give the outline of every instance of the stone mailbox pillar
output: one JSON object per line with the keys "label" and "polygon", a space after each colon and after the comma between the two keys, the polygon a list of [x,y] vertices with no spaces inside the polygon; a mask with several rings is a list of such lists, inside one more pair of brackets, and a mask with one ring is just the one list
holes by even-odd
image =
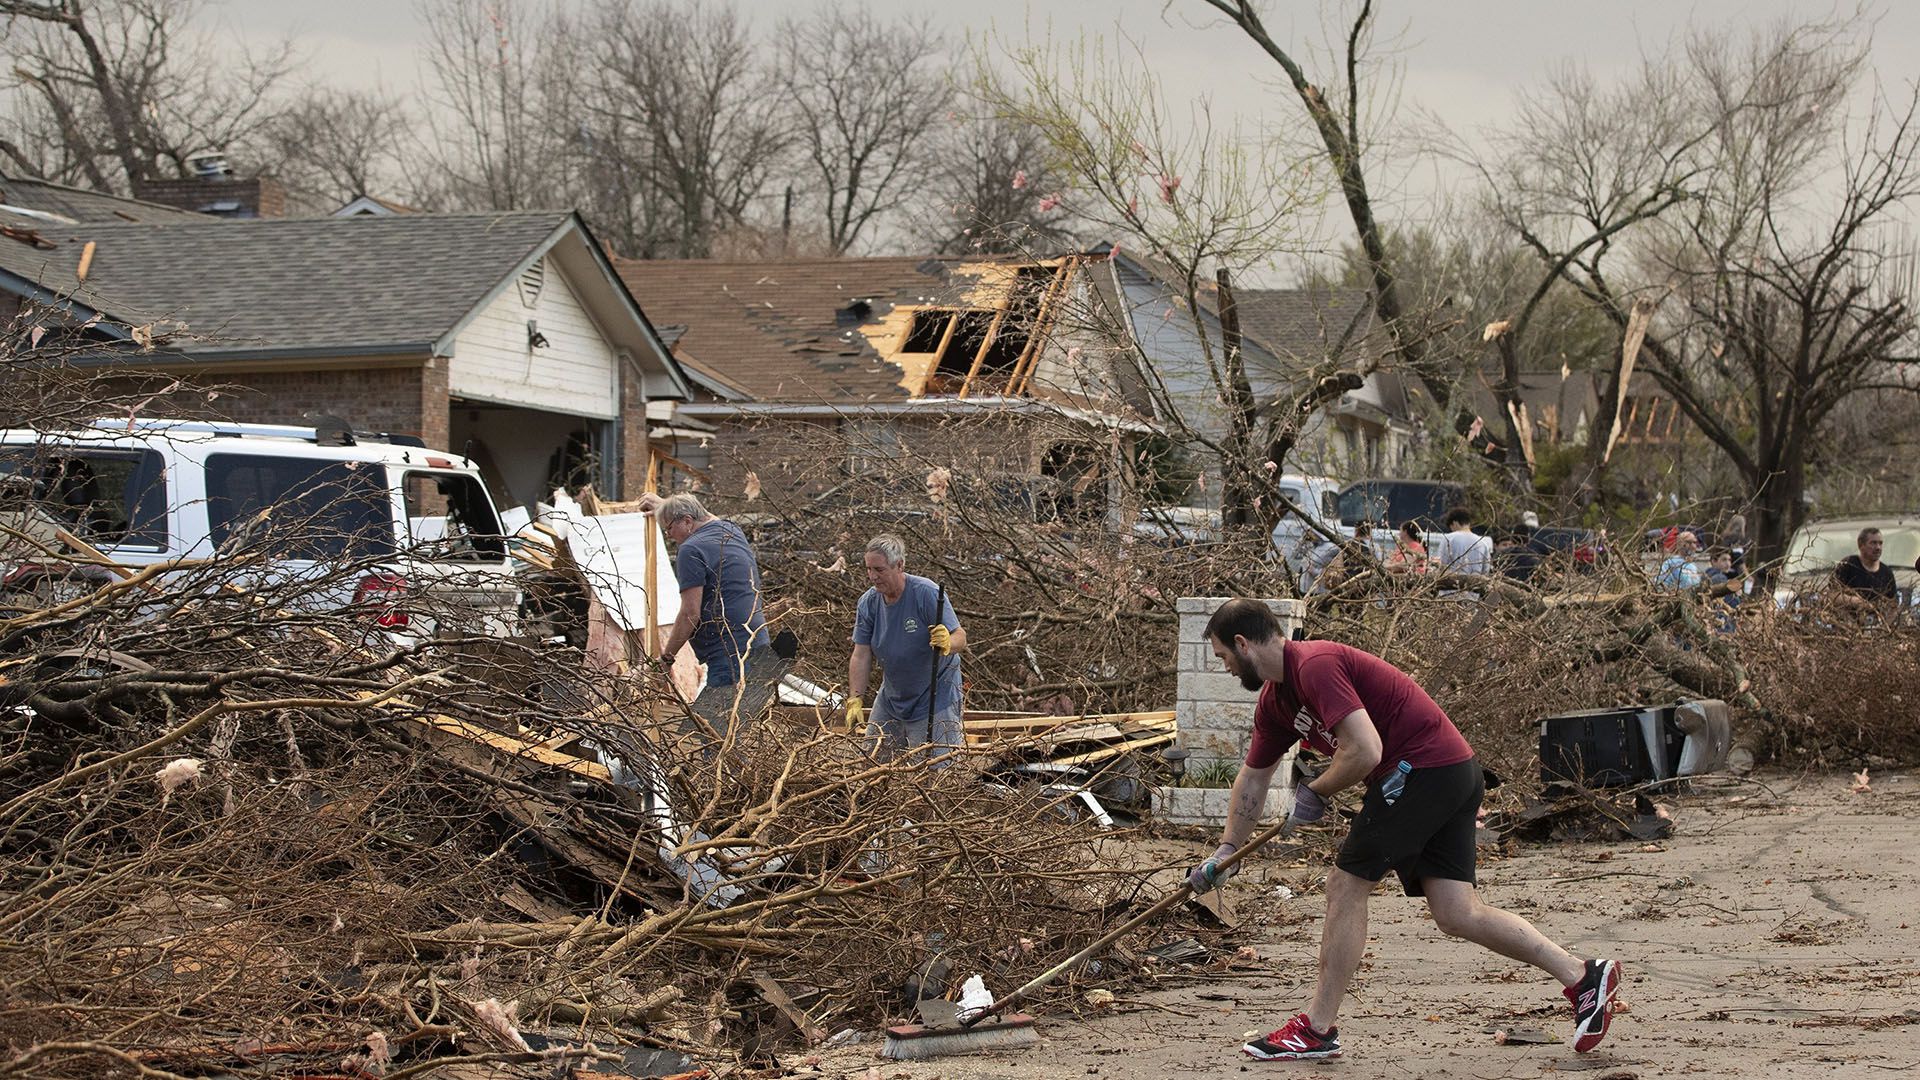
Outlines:
{"label": "stone mailbox pillar", "polygon": [[[1223,760],[1238,761],[1244,759],[1257,694],[1244,689],[1237,677],[1228,673],[1214,655],[1204,632],[1209,619],[1229,597],[1182,597],[1176,602],[1179,619],[1176,708],[1180,745],[1189,753],[1188,768]],[[1289,637],[1304,623],[1305,604],[1300,600],[1272,599],[1266,601],[1281,623],[1282,633]]]}
{"label": "stone mailbox pillar", "polygon": [[[1204,630],[1209,620],[1227,597],[1182,597],[1176,602],[1179,619],[1176,710],[1179,745],[1189,753],[1186,765],[1190,778],[1200,771],[1214,771],[1224,762],[1236,767],[1245,757],[1257,694],[1246,690],[1214,656]],[[1230,792],[1224,788],[1173,787],[1156,789],[1153,812],[1163,820],[1177,824],[1218,826],[1227,819]],[[1261,819],[1275,821],[1290,807],[1292,774],[1290,750],[1276,771]],[[1288,637],[1304,622],[1305,605],[1301,600],[1266,600]]]}

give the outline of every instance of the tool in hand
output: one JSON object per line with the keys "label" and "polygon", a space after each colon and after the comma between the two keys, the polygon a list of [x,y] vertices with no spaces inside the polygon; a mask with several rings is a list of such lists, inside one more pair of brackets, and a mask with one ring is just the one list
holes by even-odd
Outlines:
{"label": "tool in hand", "polygon": [[[1035,993],[1154,918],[1192,897],[1192,887],[1183,880],[1180,886],[1144,911],[980,1011],[963,1017],[945,1010],[922,1008],[922,1023],[890,1026],[881,1056],[898,1060],[917,1060],[950,1055],[1030,1046],[1038,1042],[1033,1016],[1023,1013],[1006,1014],[1005,1009]],[[1290,835],[1297,826],[1290,816],[1251,838],[1246,845],[1218,860],[1216,870],[1222,875],[1250,853],[1275,839]]]}

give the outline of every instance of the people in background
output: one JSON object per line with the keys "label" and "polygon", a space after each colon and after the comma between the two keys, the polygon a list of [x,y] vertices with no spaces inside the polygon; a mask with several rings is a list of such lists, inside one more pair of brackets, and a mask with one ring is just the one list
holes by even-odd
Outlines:
{"label": "people in background", "polygon": [[1693,558],[1699,547],[1698,537],[1691,531],[1681,530],[1675,534],[1670,552],[1663,561],[1655,577],[1655,584],[1662,588],[1679,591],[1696,588],[1701,584],[1702,579],[1699,569],[1693,564]]}
{"label": "people in background", "polygon": [[[1472,531],[1472,515],[1465,507],[1456,507],[1448,512],[1444,518],[1445,532],[1430,541],[1431,562],[1434,572],[1443,574],[1484,576],[1491,571],[1493,548],[1491,539]],[[1442,591],[1441,595],[1477,598],[1479,593],[1468,590],[1450,589]]]}
{"label": "people in background", "polygon": [[1856,542],[1858,553],[1842,560],[1835,566],[1834,575],[1835,581],[1847,591],[1843,594],[1877,605],[1894,603],[1898,598],[1897,584],[1892,568],[1882,562],[1884,540],[1881,530],[1875,527],[1867,527],[1858,534]]}
{"label": "people in background", "polygon": [[1429,561],[1428,552],[1416,522],[1408,521],[1402,525],[1395,535],[1395,551],[1390,555],[1385,564],[1387,572],[1395,574],[1423,574],[1427,572]]}
{"label": "people in background", "polygon": [[1716,546],[1709,551],[1709,563],[1704,575],[1704,584],[1710,592],[1720,592],[1717,586],[1731,584],[1730,588],[1713,600],[1719,615],[1718,628],[1721,633],[1730,633],[1734,627],[1733,614],[1743,599],[1734,567],[1733,554],[1727,547]]}

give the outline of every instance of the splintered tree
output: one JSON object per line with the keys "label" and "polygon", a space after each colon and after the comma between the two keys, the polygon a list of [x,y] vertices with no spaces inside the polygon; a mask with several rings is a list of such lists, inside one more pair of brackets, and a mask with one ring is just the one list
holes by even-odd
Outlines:
{"label": "splintered tree", "polygon": [[1548,138],[1515,137],[1514,144],[1533,153],[1529,186],[1509,190],[1510,221],[1555,276],[1570,284],[1620,328],[1628,341],[1623,358],[1648,374],[1731,464],[1753,509],[1756,562],[1775,560],[1806,512],[1803,497],[1844,405],[1863,394],[1913,395],[1920,385],[1906,365],[1915,355],[1911,285],[1897,231],[1920,185],[1920,141],[1914,97],[1894,107],[1874,98],[1872,115],[1850,132],[1846,113],[1864,66],[1858,24],[1781,25],[1743,38],[1701,32],[1640,83],[1656,90],[1639,98],[1642,110],[1688,102],[1691,114],[1667,118],[1636,153],[1645,174],[1614,206],[1647,205],[1651,214],[1621,214],[1622,229],[1605,229],[1575,171],[1591,156],[1579,118],[1589,99],[1579,82],[1562,82],[1522,124],[1540,123]]}
{"label": "splintered tree", "polygon": [[1116,289],[1121,311],[1087,313],[1132,363],[1159,419],[1176,442],[1210,462],[1220,479],[1222,524],[1229,529],[1269,526],[1278,511],[1266,494],[1271,457],[1320,403],[1360,384],[1362,374],[1338,369],[1337,348],[1322,362],[1286,372],[1264,372],[1260,381],[1288,387],[1285,401],[1259,399],[1248,366],[1232,283],[1247,269],[1268,265],[1294,248],[1301,209],[1311,201],[1297,163],[1270,141],[1215,127],[1203,103],[1188,117],[1173,116],[1147,64],[1107,54],[1099,44],[1062,50],[1045,44],[1011,48],[1004,73],[982,66],[979,92],[999,117],[1038,130],[1044,138],[1043,162],[1060,185],[1040,205],[1059,205],[1087,224],[1087,235],[1110,238],[1117,248],[1154,264],[1172,299],[1162,322],[1177,319],[1185,340],[1166,344],[1112,325],[1131,320],[1134,301]]}

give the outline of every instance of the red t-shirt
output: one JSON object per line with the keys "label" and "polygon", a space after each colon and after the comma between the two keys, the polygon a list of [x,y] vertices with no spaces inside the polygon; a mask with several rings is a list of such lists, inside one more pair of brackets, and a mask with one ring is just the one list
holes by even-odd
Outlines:
{"label": "red t-shirt", "polygon": [[1383,743],[1381,763],[1368,777],[1369,783],[1383,776],[1403,760],[1416,768],[1445,766],[1472,759],[1473,751],[1455,725],[1425,691],[1407,675],[1377,656],[1339,643],[1316,641],[1289,641],[1284,647],[1285,682],[1269,682],[1260,690],[1246,764],[1254,768],[1271,768],[1296,741],[1331,756],[1338,747],[1332,728],[1358,708],[1366,710]]}

